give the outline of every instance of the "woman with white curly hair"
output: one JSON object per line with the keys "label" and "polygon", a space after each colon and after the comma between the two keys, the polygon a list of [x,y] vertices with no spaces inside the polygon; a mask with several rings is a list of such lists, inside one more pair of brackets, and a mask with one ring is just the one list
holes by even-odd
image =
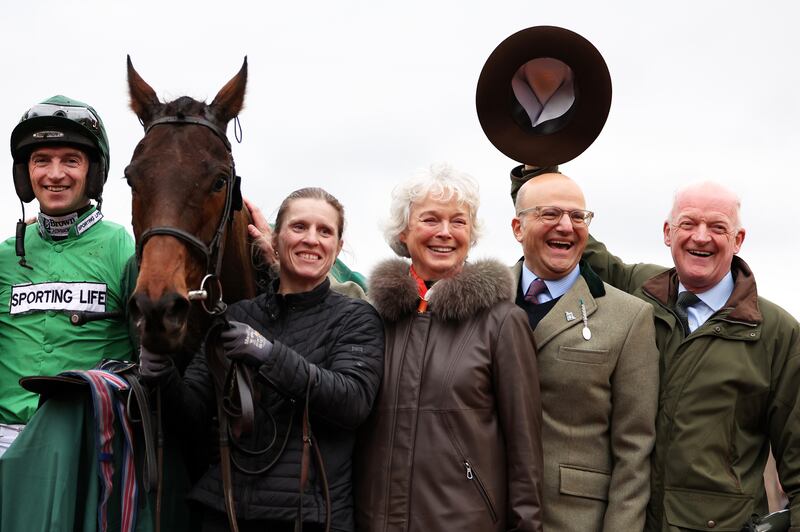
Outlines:
{"label": "woman with white curly hair", "polygon": [[478,186],[472,178],[441,164],[395,188],[385,235],[394,252],[412,260],[392,259],[379,264],[371,276],[369,295],[385,323],[386,351],[382,386],[371,417],[364,430],[356,457],[356,512],[358,529],[363,532],[455,530],[468,532],[541,531],[541,411],[534,342],[525,312],[514,305],[515,287],[508,268],[493,260],[467,262],[468,251],[478,240]]}

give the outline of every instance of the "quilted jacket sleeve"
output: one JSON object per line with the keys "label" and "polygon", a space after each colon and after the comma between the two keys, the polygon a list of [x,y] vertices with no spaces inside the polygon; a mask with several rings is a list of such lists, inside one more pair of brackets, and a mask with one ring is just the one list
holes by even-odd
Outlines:
{"label": "quilted jacket sleeve", "polygon": [[[348,299],[341,312],[346,312],[337,335],[328,348],[324,361],[317,365],[316,382],[312,383],[309,406],[312,413],[325,419],[331,423],[347,429],[357,428],[368,416],[379,387],[383,368],[384,342],[383,324],[376,311],[366,302]],[[277,339],[274,344],[270,360],[261,366],[259,372],[270,384],[283,393],[299,401],[303,401],[310,372],[310,364],[305,356]]]}

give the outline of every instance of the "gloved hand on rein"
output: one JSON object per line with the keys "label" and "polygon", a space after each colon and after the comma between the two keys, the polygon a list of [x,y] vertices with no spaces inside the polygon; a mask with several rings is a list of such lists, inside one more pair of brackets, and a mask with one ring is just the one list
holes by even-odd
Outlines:
{"label": "gloved hand on rein", "polygon": [[273,344],[257,331],[248,325],[237,321],[229,321],[230,327],[219,334],[226,354],[231,360],[240,361],[257,368],[268,361],[272,350]]}
{"label": "gloved hand on rein", "polygon": [[139,360],[140,376],[147,381],[158,383],[163,381],[174,369],[174,365],[171,358],[167,355],[151,352],[142,346],[140,350]]}

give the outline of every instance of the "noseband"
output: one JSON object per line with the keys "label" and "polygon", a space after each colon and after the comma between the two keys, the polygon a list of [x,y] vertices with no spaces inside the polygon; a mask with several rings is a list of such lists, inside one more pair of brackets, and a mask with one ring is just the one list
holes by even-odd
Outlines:
{"label": "noseband", "polygon": [[[223,143],[228,153],[230,162],[230,171],[226,176],[226,196],[224,208],[214,236],[207,245],[196,236],[180,228],[168,226],[159,226],[146,229],[140,236],[136,245],[137,263],[141,263],[144,245],[152,237],[158,235],[172,236],[200,251],[206,260],[206,272],[198,289],[189,291],[188,298],[192,300],[199,300],[204,310],[212,316],[222,314],[225,310],[226,306],[222,299],[222,292],[220,279],[225,235],[228,226],[232,224],[234,212],[242,209],[242,198],[240,188],[241,179],[236,173],[230,143],[224,131],[213,122],[205,118],[193,116],[178,115],[158,118],[145,126],[145,137],[153,127],[161,125],[199,125],[210,129]],[[215,293],[216,301],[209,301],[209,292]]]}

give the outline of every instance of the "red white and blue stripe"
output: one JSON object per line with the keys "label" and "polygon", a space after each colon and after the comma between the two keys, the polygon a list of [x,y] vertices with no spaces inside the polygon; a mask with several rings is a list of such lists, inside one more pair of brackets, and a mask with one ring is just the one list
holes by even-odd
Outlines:
{"label": "red white and blue stripe", "polygon": [[136,520],[136,512],[138,493],[133,448],[132,432],[124,401],[119,400],[115,392],[128,390],[129,384],[117,374],[102,370],[93,369],[85,371],[69,371],[61,374],[78,377],[88,382],[91,388],[96,427],[96,445],[99,464],[98,473],[101,483],[101,493],[98,508],[98,529],[102,532],[108,532],[108,520],[107,505],[113,491],[114,460],[113,453],[115,410],[118,415],[125,438],[123,448],[120,532],[134,532]]}

